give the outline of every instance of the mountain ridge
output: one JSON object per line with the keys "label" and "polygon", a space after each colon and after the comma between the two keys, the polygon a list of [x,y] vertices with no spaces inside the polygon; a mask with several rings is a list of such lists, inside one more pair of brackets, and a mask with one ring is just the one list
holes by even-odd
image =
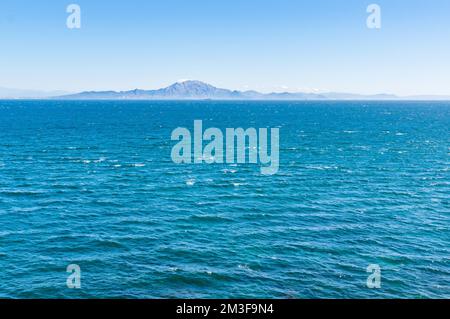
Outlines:
{"label": "mountain ridge", "polygon": [[154,90],[144,90],[138,89],[126,91],[87,91],[79,93],[57,97],[59,99],[105,100],[112,99],[118,99],[131,100],[140,99],[144,100],[185,99],[200,100],[204,99],[217,100],[325,100],[334,99],[334,97],[339,97],[336,99],[397,99],[397,96],[385,94],[381,95],[362,95],[342,93],[294,93],[288,92],[274,93],[262,93],[255,91],[242,91],[225,89],[216,87],[207,83],[195,80],[189,80],[187,81],[177,82],[167,87]]}
{"label": "mountain ridge", "polygon": [[334,92],[312,93],[296,92],[298,93],[284,92],[262,93],[254,90],[242,91],[219,88],[207,83],[195,80],[187,80],[178,82],[163,88],[152,90],[137,89],[125,91],[115,91],[111,90],[103,91],[87,91],[69,94],[61,92],[45,92],[33,91],[8,89],[9,94],[3,94],[0,87],[0,99],[23,99],[30,98],[47,99],[70,100],[288,100],[296,101],[315,100],[450,100],[450,96],[426,95],[422,95],[403,97],[391,94],[376,94],[370,95],[346,93]]}

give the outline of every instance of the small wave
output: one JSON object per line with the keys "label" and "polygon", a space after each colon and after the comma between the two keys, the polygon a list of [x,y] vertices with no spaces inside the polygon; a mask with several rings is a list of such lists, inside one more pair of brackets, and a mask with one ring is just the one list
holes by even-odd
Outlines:
{"label": "small wave", "polygon": [[125,246],[119,242],[118,241],[102,239],[97,239],[93,240],[88,244],[93,245],[103,248],[125,248]]}
{"label": "small wave", "polygon": [[186,185],[189,186],[194,186],[196,182],[194,179],[190,179],[186,181]]}
{"label": "small wave", "polygon": [[210,280],[209,278],[205,278],[200,275],[189,272],[185,273],[177,272],[171,274],[167,280],[171,281],[169,282],[179,283],[197,286],[203,287],[206,285],[210,284]]}
{"label": "small wave", "polygon": [[190,220],[202,222],[232,222],[233,220],[229,218],[213,215],[194,215],[188,218],[190,219]]}
{"label": "small wave", "polygon": [[338,168],[337,166],[321,165],[307,165],[305,166],[307,169],[320,170],[337,170]]}
{"label": "small wave", "polygon": [[0,195],[3,195],[12,197],[31,196],[37,196],[45,194],[45,192],[39,191],[32,191],[14,190],[7,190],[3,191],[0,191]]}
{"label": "small wave", "polygon": [[249,265],[245,264],[240,264],[239,263],[238,268],[246,271],[252,271],[252,270]]}
{"label": "small wave", "polygon": [[237,171],[238,170],[230,169],[224,169],[221,171],[225,174],[235,174]]}

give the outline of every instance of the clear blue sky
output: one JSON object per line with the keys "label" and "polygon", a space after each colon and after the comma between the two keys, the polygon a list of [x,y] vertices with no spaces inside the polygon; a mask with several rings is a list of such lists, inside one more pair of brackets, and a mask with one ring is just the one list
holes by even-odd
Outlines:
{"label": "clear blue sky", "polygon": [[[110,89],[119,90],[138,88],[148,89],[161,87],[181,79],[195,79],[231,89],[254,89],[262,91],[309,91],[313,89],[361,93],[432,94],[450,94],[450,1],[445,0],[243,0],[36,0],[0,0],[0,87],[70,91]],[[371,30],[366,27],[366,7],[372,3],[378,3],[382,9],[382,30]],[[79,31],[66,28],[66,7],[71,3],[80,4],[82,11],[82,27]]]}

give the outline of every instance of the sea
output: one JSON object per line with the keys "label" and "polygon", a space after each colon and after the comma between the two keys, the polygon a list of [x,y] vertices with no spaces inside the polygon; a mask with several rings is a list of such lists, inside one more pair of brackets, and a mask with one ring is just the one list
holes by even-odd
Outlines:
{"label": "sea", "polygon": [[[450,298],[450,102],[376,101],[114,101],[0,100],[0,298],[364,298]],[[171,133],[178,127],[192,128],[195,120],[203,120],[203,128],[280,128],[280,165],[276,175],[262,175],[259,164],[175,164],[171,157]],[[71,269],[69,265],[79,266],[79,287],[70,287]],[[378,286],[369,285],[377,275]]]}

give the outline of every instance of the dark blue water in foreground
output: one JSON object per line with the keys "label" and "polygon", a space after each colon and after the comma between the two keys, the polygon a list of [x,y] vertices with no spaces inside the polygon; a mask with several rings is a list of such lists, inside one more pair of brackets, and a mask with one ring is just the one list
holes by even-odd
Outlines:
{"label": "dark blue water in foreground", "polygon": [[[450,102],[98,102],[0,101],[0,297],[48,298],[169,297],[389,298],[394,297],[407,298],[450,297]],[[171,131],[179,126],[192,127],[195,119],[203,120],[204,127],[280,127],[280,172],[274,176],[261,175],[258,165],[176,165],[171,162]],[[82,288],[74,291],[66,287],[66,266],[77,263],[82,269]],[[374,291],[366,287],[368,264],[379,264],[382,269],[382,288]]]}

